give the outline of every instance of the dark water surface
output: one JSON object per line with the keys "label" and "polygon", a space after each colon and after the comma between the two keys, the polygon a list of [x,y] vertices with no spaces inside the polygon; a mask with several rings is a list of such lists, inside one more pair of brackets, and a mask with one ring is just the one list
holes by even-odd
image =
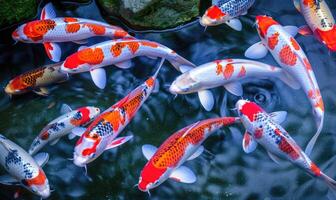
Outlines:
{"label": "dark water surface", "polygon": [[[54,191],[49,199],[149,199],[148,195],[133,187],[138,182],[139,174],[146,162],[141,152],[141,145],[146,144],[159,145],[174,132],[198,120],[220,116],[219,112],[225,92],[224,88],[213,89],[216,95],[216,108],[210,113],[201,108],[196,94],[175,97],[168,92],[168,86],[179,73],[167,62],[159,75],[161,85],[160,92],[152,95],[143,106],[121,135],[134,134],[133,140],[115,149],[106,152],[95,161],[88,165],[88,173],[92,179],[91,183],[84,175],[84,170],[75,166],[68,158],[72,157],[75,140],[71,141],[65,138],[55,145],[45,147],[44,151],[49,152],[51,156],[49,163],[45,166],[45,170]],[[185,164],[197,174],[197,182],[190,185],[169,180],[151,192],[150,199],[326,199],[327,189],[324,183],[311,178],[301,170],[284,161],[279,165],[270,160],[265,151],[260,147],[250,155],[244,153],[241,146],[241,134],[232,134],[226,128],[212,135],[205,143],[207,151],[196,159]],[[31,94],[11,99],[3,92],[0,93],[0,133],[27,149],[35,137],[46,124],[60,115],[61,104],[66,103],[75,108],[87,105],[97,106],[104,110],[116,102],[141,83],[154,72],[155,61],[145,58],[137,58],[133,69],[123,70],[112,66],[106,68],[109,76],[107,88],[100,90],[94,86],[88,73],[73,76],[69,82],[51,87],[51,95],[46,98]],[[253,26],[255,14],[269,14],[282,24],[299,26],[305,23],[303,18],[295,9],[291,0],[258,0],[247,16],[241,17],[244,28],[242,32],[236,32],[225,25],[210,27],[205,32],[197,23],[177,31],[161,33],[136,33],[137,37],[156,41],[168,46],[197,65],[218,59],[231,58],[242,58],[244,50],[259,39]],[[329,176],[336,178],[335,140],[336,128],[336,92],[336,55],[332,54],[312,37],[297,36],[297,39],[307,54],[313,66],[322,94],[326,109],[324,129],[311,157]],[[254,100],[268,111],[286,110],[290,114],[283,125],[303,149],[316,130],[310,105],[302,90],[294,91],[278,80],[252,80],[244,85],[244,98]],[[0,88],[4,87],[11,78],[33,68],[50,63],[41,45],[18,43],[14,45],[0,45]],[[96,5],[92,3],[70,11],[58,10],[58,16],[73,16],[102,20]],[[0,185],[0,199],[11,199],[17,188],[7,187]],[[226,115],[237,115],[232,109],[238,98],[228,94]],[[71,43],[62,44],[63,58],[77,49],[78,45]],[[40,199],[22,189],[20,199]],[[334,14],[336,14],[336,1],[327,0]],[[263,61],[272,64],[276,63],[269,54]],[[91,38],[90,45],[103,40],[103,38]],[[10,37],[3,33],[2,38]],[[236,126],[242,131],[242,126]]]}

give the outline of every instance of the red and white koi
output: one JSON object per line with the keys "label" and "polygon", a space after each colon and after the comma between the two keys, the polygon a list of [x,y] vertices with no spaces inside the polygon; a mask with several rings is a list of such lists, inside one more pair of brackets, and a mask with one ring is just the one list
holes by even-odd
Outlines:
{"label": "red and white koi", "polygon": [[240,16],[241,15],[246,15],[249,8],[254,4],[255,0],[225,0],[227,1],[219,0],[215,0],[210,8],[207,9],[205,13],[200,20],[200,24],[203,26],[213,26],[225,23],[226,24],[235,30],[240,31],[242,30],[242,25],[239,19],[236,18]]}
{"label": "red and white koi", "polygon": [[272,160],[278,163],[280,158],[290,161],[296,166],[304,170],[309,174],[323,181],[335,192],[336,186],[336,182],[331,178],[322,172],[319,168],[302,150],[284,128],[278,125],[286,119],[286,112],[283,111],[275,112],[268,114],[263,109],[253,102],[245,100],[239,100],[236,104],[237,109],[242,123],[246,129],[243,139],[243,148],[246,153],[250,153],[255,150],[258,144],[262,145],[267,151]]}
{"label": "red and white koi", "polygon": [[156,73],[122,99],[106,110],[101,114],[91,123],[87,129],[83,129],[79,135],[82,135],[76,144],[74,151],[74,164],[80,167],[85,167],[89,163],[93,161],[101,155],[105,151],[124,144],[134,136],[117,137],[131,121],[144,102],[145,102],[154,89],[157,76],[160,69],[165,59],[162,59],[159,67]]}
{"label": "red and white koi", "polygon": [[306,154],[310,154],[315,143],[323,128],[324,114],[324,105],[319,87],[315,77],[315,75],[311,65],[306,55],[298,43],[294,38],[294,36],[297,32],[297,28],[292,26],[282,27],[280,24],[270,17],[266,16],[257,16],[256,19],[257,28],[261,41],[255,44],[245,51],[245,56],[247,57],[257,59],[266,56],[269,49],[274,58],[281,67],[300,84],[309,100],[312,107],[317,129],[317,131],[308,144],[306,150]]}
{"label": "red and white koi", "polygon": [[216,118],[199,121],[184,128],[178,131],[172,135],[158,148],[151,145],[145,145],[142,147],[142,151],[145,157],[149,160],[141,172],[139,180],[138,187],[140,190],[145,192],[158,186],[169,178],[170,178],[178,182],[189,183],[193,183],[197,180],[195,174],[188,168],[182,165],[187,161],[195,158],[202,154],[204,148],[201,144],[214,132],[222,127],[231,125],[235,123],[239,122],[240,118],[230,117],[224,117],[220,118]]}
{"label": "red and white koi", "polygon": [[40,153],[33,157],[30,155],[23,149],[19,146],[2,135],[0,135],[0,163],[9,174],[0,176],[0,183],[7,185],[20,185],[24,187],[33,193],[45,199],[50,196],[50,189],[48,180],[42,168],[44,164],[48,161],[49,157],[47,153]]}
{"label": "red and white koi", "polygon": [[220,86],[225,87],[227,91],[237,96],[243,96],[243,91],[241,82],[247,79],[252,78],[277,77],[293,88],[298,88],[299,86],[295,85],[295,81],[291,77],[287,76],[281,68],[276,67],[260,62],[244,59],[226,59],[224,60],[216,60],[199,66],[188,71],[177,77],[170,87],[170,92],[174,94],[187,94],[197,92],[201,103],[206,110],[211,110],[214,104],[214,98],[211,92],[206,89],[208,89]]}
{"label": "red and white koi", "polygon": [[125,40],[113,40],[104,42],[88,47],[81,48],[75,53],[67,57],[61,68],[62,71],[70,74],[86,72],[90,71],[92,79],[99,88],[104,88],[106,84],[106,72],[102,67],[110,65],[114,65],[120,68],[126,69],[132,67],[131,59],[138,56],[145,56],[153,58],[157,58],[158,57],[167,59],[176,69],[183,72],[188,70],[195,65],[185,59],[169,48],[156,42],[151,41],[134,39],[129,40],[123,39]]}
{"label": "red and white koi", "polygon": [[45,96],[48,95],[48,89],[45,87],[52,84],[66,81],[69,79],[69,75],[60,71],[61,63],[57,63],[55,64],[47,65],[24,73],[16,77],[9,81],[9,82],[5,88],[5,92],[10,96],[14,95],[18,95],[26,93],[32,91],[39,95]]}
{"label": "red and white koi", "polygon": [[52,145],[56,144],[62,136],[68,135],[69,139],[73,139],[76,135],[72,134],[71,131],[76,129],[77,127],[81,127],[86,125],[95,119],[100,113],[100,109],[96,107],[89,106],[83,107],[73,110],[67,105],[63,103],[61,111],[64,114],[50,122],[47,126],[44,127],[40,133],[34,140],[31,145],[29,149],[29,154],[33,155],[35,154],[48,143]]}
{"label": "red and white koi", "polygon": [[70,17],[66,17],[56,18],[56,14],[53,7],[51,3],[49,3],[42,9],[40,19],[26,23],[17,28],[12,34],[12,38],[15,40],[27,43],[43,43],[47,54],[50,59],[56,62],[60,61],[61,55],[61,47],[56,43],[61,42],[67,42],[86,43],[86,39],[91,37],[100,36],[104,36],[116,38],[132,37],[125,31],[119,27],[113,26],[106,23],[101,22],[93,20]]}
{"label": "red and white koi", "polygon": [[332,51],[336,51],[336,27],[335,20],[325,0],[294,0],[294,4],[298,11],[301,12],[307,22],[308,26],[300,27],[299,33],[303,35],[314,35],[318,40],[324,44]]}

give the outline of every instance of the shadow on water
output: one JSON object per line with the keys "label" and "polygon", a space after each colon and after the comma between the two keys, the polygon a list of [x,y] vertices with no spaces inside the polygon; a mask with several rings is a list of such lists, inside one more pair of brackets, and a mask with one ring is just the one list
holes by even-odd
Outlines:
{"label": "shadow on water", "polygon": [[[202,110],[195,94],[175,97],[168,92],[167,86],[179,74],[167,61],[159,75],[161,85],[160,92],[152,95],[143,106],[129,126],[124,130],[123,135],[134,134],[135,138],[119,148],[106,152],[98,159],[88,166],[88,172],[93,181],[91,182],[85,177],[83,169],[75,167],[67,158],[72,157],[74,141],[65,138],[56,145],[43,149],[51,154],[51,158],[45,169],[54,191],[49,199],[147,199],[148,195],[137,190],[133,185],[137,183],[140,172],[146,161],[141,152],[141,145],[146,144],[160,145],[170,134],[183,127],[198,120],[219,116],[225,90],[221,88],[212,89],[216,94],[216,107],[211,113]],[[285,162],[279,165],[272,162],[261,147],[250,156],[243,153],[239,135],[230,135],[228,129],[223,129],[204,142],[207,152],[198,159],[185,163],[196,172],[198,179],[195,184],[189,185],[168,181],[152,191],[151,199],[219,199],[317,199],[326,195],[327,189],[323,183],[312,179],[302,171]],[[87,73],[73,76],[68,82],[51,87],[51,95],[45,98],[30,94],[10,100],[4,93],[0,93],[0,132],[24,147],[28,148],[32,140],[48,122],[60,115],[59,111],[61,104],[66,103],[74,108],[86,105],[94,105],[104,110],[113,104],[138,85],[154,72],[155,61],[145,58],[134,59],[135,67],[127,70],[122,70],[112,66],[107,68],[108,84],[105,90],[100,90],[95,87]],[[192,23],[176,31],[156,33],[133,32],[140,38],[153,40],[168,46],[186,58],[198,65],[217,59],[230,58],[241,58],[245,49],[258,40],[253,24],[253,16],[260,14],[269,14],[282,23],[299,26],[305,23],[303,18],[294,8],[290,0],[280,5],[274,1],[259,0],[246,16],[241,17],[244,27],[243,32],[238,33],[223,25],[208,28],[206,32],[198,23]],[[268,111],[286,110],[290,114],[283,125],[289,131],[300,146],[304,147],[315,131],[314,124],[309,103],[301,90],[294,91],[278,80],[252,80],[244,84],[244,98],[256,101]],[[335,54],[329,55],[328,51],[313,38],[298,36],[298,40],[308,55],[312,64],[322,92],[327,111],[325,125],[312,157],[322,168],[326,167],[326,173],[335,177],[335,145],[336,95],[333,88],[336,84]],[[50,63],[45,54],[42,45],[36,45],[20,43],[13,45],[8,44],[0,46],[1,88],[13,77],[33,68]],[[77,16],[103,21],[94,2],[71,10],[57,10],[59,16]],[[0,199],[11,199],[17,188],[0,185]],[[77,49],[78,45],[71,43],[62,43],[63,58]],[[236,115],[235,111],[230,110],[239,98],[228,94],[226,114]],[[20,190],[21,199],[40,199],[23,190]],[[336,1],[328,1],[333,13],[336,13]],[[275,65],[273,58],[269,55],[262,61]],[[103,41],[103,38],[91,38],[90,44]],[[11,37],[2,32],[3,38]],[[121,24],[117,20],[113,24]]]}

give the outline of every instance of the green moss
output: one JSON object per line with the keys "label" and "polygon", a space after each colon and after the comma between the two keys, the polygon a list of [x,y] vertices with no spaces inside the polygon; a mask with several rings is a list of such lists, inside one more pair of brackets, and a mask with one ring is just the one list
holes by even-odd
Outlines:
{"label": "green moss", "polygon": [[0,0],[0,26],[10,25],[11,24],[16,23],[22,20],[31,18],[35,16],[37,11],[37,1],[35,0]]}
{"label": "green moss", "polygon": [[125,2],[132,5],[129,1],[123,0],[98,0],[98,2],[104,10],[106,12],[111,15],[116,15],[120,16],[134,26],[139,26],[145,28],[151,28],[162,29],[174,27],[179,25],[190,20],[199,15],[199,0],[161,0],[143,1],[143,3],[138,5],[139,7],[135,8],[129,7],[124,9]]}

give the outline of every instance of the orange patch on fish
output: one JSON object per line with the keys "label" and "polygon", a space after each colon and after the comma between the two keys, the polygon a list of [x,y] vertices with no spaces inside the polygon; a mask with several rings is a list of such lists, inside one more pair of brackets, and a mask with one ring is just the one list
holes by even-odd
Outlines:
{"label": "orange patch on fish", "polygon": [[277,32],[275,33],[271,36],[268,38],[268,44],[269,48],[273,50],[275,48],[279,41],[279,33]]}
{"label": "orange patch on fish", "polygon": [[150,79],[146,80],[146,83],[148,87],[153,87],[155,83],[155,79],[153,78],[148,78]]}
{"label": "orange patch on fish", "polygon": [[108,112],[103,115],[102,118],[107,121],[110,122],[113,128],[113,131],[116,132],[118,131],[120,126],[125,124],[125,120],[126,120],[122,114],[121,115],[120,111],[116,110],[112,110],[111,112]]}
{"label": "orange patch on fish", "polygon": [[9,84],[10,84],[10,88],[14,90],[22,90],[27,88],[28,87],[35,87],[37,79],[43,76],[44,72],[44,68],[38,68],[36,69],[31,71],[23,74],[13,79]]}
{"label": "orange patch on fish", "polygon": [[74,22],[78,22],[78,20],[76,18],[66,17],[64,18],[64,22],[68,23],[66,25],[66,32],[69,33],[74,33],[78,32],[80,28],[80,24]]}
{"label": "orange patch on fish", "polygon": [[97,35],[104,35],[106,30],[106,28],[105,27],[101,25],[93,24],[87,23],[89,24],[85,24],[85,26],[87,26],[90,30],[92,32]]}
{"label": "orange patch on fish", "polygon": [[149,41],[141,41],[140,44],[144,46],[147,46],[155,48],[159,47],[159,45],[157,43]]}
{"label": "orange patch on fish", "polygon": [[113,44],[110,50],[114,57],[117,57],[121,55],[122,51],[122,50],[126,45],[123,43],[116,43],[114,46]]}
{"label": "orange patch on fish", "polygon": [[38,41],[42,40],[44,35],[50,30],[52,30],[55,28],[56,24],[56,22],[50,19],[45,19],[47,20],[38,20],[30,22],[25,25],[23,29],[23,33],[29,38],[33,41]]}
{"label": "orange patch on fish", "polygon": [[141,89],[134,91],[127,97],[129,99],[123,103],[122,107],[125,111],[127,115],[129,121],[130,120],[131,120],[139,108],[140,108],[143,97],[143,94]]}
{"label": "orange patch on fish", "polygon": [[31,179],[26,179],[25,182],[26,182],[28,186],[33,186],[31,185],[39,186],[44,185],[46,181],[46,176],[44,172],[40,169],[39,170],[38,175],[35,177]]}
{"label": "orange patch on fish", "polygon": [[222,73],[223,69],[223,67],[220,63],[220,61],[215,61],[216,65],[216,74],[219,75]]}
{"label": "orange patch on fish", "polygon": [[221,19],[224,15],[225,17],[225,13],[223,13],[219,7],[215,5],[211,6],[206,12],[206,16],[207,16],[212,19],[218,20]]}
{"label": "orange patch on fish", "polygon": [[246,70],[244,66],[242,66],[240,71],[238,75],[238,79],[239,78],[246,76]]}
{"label": "orange patch on fish", "polygon": [[225,67],[223,74],[223,75],[225,78],[226,79],[232,78],[231,77],[234,71],[234,66],[231,64],[227,64]]}
{"label": "orange patch on fish", "polygon": [[128,48],[132,53],[133,54],[135,54],[139,48],[140,46],[141,45],[137,42],[127,42],[126,44]]}
{"label": "orange patch on fish", "polygon": [[40,137],[42,140],[46,140],[49,139],[49,133],[47,129],[46,131],[41,134]]}
{"label": "orange patch on fish", "polygon": [[102,49],[100,48],[87,48],[78,52],[78,59],[84,63],[87,63],[91,65],[96,65],[102,63],[104,59],[104,54]]}
{"label": "orange patch on fish", "polygon": [[295,50],[300,50],[300,46],[297,42],[292,36],[290,39],[291,43]]}
{"label": "orange patch on fish", "polygon": [[290,46],[286,45],[281,49],[281,50],[279,54],[280,60],[283,63],[290,66],[294,66],[295,65],[297,61],[297,57],[295,53],[291,50]]}
{"label": "orange patch on fish", "polygon": [[303,59],[305,68],[309,71],[310,70],[312,70],[312,67],[308,59],[306,58]]}
{"label": "orange patch on fish", "polygon": [[128,35],[128,33],[126,31],[122,30],[116,30],[114,33],[114,37],[121,38],[122,38]]}
{"label": "orange patch on fish", "polygon": [[315,174],[313,175],[320,176],[321,176],[321,170],[313,163],[312,162],[310,167],[311,171]]}

